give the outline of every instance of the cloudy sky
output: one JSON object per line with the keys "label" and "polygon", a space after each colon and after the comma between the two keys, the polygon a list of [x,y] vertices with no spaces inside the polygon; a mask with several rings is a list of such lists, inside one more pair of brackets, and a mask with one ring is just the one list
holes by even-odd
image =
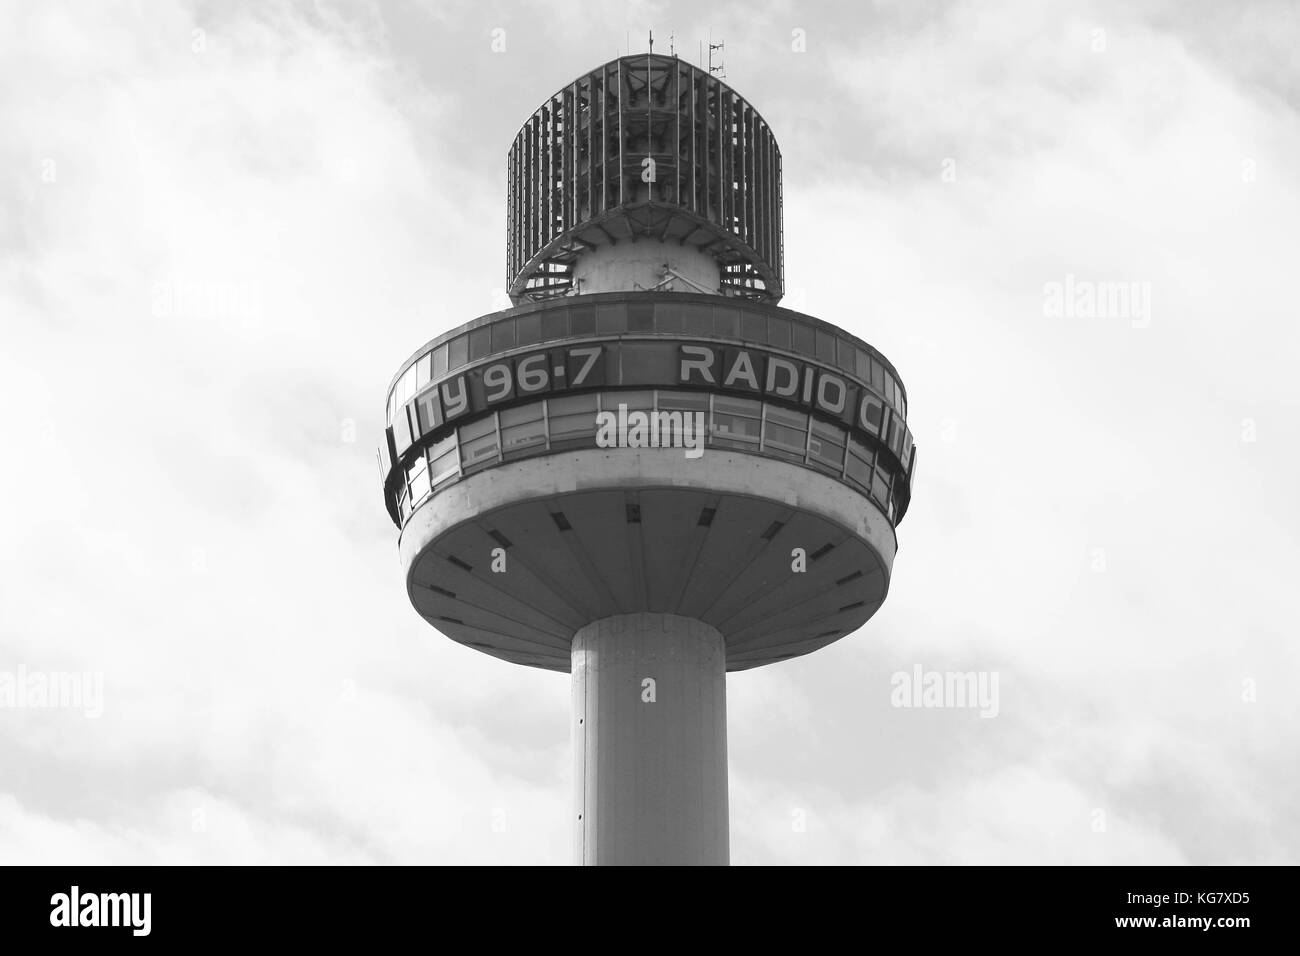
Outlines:
{"label": "cloudy sky", "polygon": [[[0,862],[566,863],[570,859],[568,677],[504,664],[441,638],[408,605],[373,457],[389,378],[409,352],[439,332],[499,307],[504,269],[504,159],[515,130],[547,94],[646,39],[694,60],[701,42],[724,40],[727,79],[765,115],[784,150],[787,305],[837,323],[882,349],[906,381],[920,466],[887,604],[863,630],[812,656],[728,678],[733,863],[1300,863],[1300,654],[1297,650],[1297,307],[1290,293],[1300,245],[1300,20],[1286,3],[610,3],[600,16],[584,3],[24,3],[0,2],[0,391],[7,454],[0,476],[0,682],[6,674],[102,674],[102,712],[0,705]],[[999,674],[999,715],[891,707],[891,674],[915,668]],[[1132,282],[1150,307],[1122,316],[1052,309],[1052,289]]]}

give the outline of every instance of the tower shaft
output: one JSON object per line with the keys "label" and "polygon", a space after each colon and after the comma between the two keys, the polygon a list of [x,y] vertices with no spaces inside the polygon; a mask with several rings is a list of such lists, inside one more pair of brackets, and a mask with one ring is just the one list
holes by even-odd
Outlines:
{"label": "tower shaft", "polygon": [[726,731],[725,642],[719,631],[700,620],[669,614],[637,613],[602,618],[578,630],[572,645],[573,724],[575,767],[575,860],[578,864],[725,865],[729,862]]}

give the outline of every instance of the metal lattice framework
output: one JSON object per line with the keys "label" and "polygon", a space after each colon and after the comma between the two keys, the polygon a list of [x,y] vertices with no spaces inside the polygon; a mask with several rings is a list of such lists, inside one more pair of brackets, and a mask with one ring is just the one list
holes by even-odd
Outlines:
{"label": "metal lattice framework", "polygon": [[765,121],[750,104],[714,76],[673,56],[646,54],[619,58],[581,77],[553,95],[520,129],[508,156],[507,279],[515,302],[544,299],[573,292],[573,266],[580,254],[608,245],[645,238],[699,248],[719,261],[722,293],[771,303],[781,299],[783,261],[781,163],[779,146]]}

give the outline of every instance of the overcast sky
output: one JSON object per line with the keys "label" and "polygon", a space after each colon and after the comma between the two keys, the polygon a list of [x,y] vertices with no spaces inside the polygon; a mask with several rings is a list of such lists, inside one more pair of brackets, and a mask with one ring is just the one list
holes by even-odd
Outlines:
{"label": "overcast sky", "polygon": [[[557,87],[646,40],[695,61],[701,42],[725,40],[726,79],[766,117],[783,149],[787,305],[843,326],[889,356],[907,385],[920,464],[887,604],[861,631],[813,655],[728,678],[733,863],[1227,863],[1300,861],[1297,613],[1297,305],[1291,289],[1300,256],[1300,18],[1289,3],[608,3],[482,3],[284,4],[0,3],[0,380],[6,465],[0,473],[0,673],[102,673],[102,717],[76,709],[0,708],[0,862],[103,863],[227,862],[570,862],[569,678],[504,663],[442,638],[409,607],[373,461],[389,379],[416,346],[499,305],[504,272],[505,155],[518,126]],[[891,674],[923,670],[998,672],[999,714],[891,707]],[[1151,296],[1144,316],[1051,315],[1052,287],[1129,282]]]}

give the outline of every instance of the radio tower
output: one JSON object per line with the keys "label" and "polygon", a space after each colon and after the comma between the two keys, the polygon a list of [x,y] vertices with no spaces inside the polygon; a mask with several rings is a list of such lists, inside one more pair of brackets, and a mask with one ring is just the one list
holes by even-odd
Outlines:
{"label": "radio tower", "polygon": [[558,90],[523,124],[508,154],[507,283],[515,307],[471,320],[424,345],[402,365],[390,388],[381,461],[386,507],[400,530],[399,553],[411,604],[432,626],[453,640],[509,662],[572,673],[575,859],[588,864],[728,864],[725,674],[809,653],[858,630],[885,600],[897,546],[894,529],[908,508],[915,453],[906,419],[906,394],[892,365],[873,347],[823,320],[776,307],[783,293],[781,157],[775,138],[760,114],[718,77],[672,56],[639,54],[611,61]]}

